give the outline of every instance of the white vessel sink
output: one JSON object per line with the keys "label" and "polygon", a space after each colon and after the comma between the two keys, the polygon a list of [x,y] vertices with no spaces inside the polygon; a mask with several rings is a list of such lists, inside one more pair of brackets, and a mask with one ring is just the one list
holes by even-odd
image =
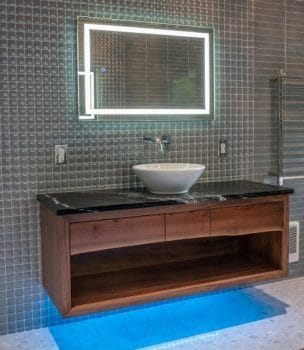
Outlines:
{"label": "white vessel sink", "polygon": [[144,164],[132,166],[135,173],[139,178],[148,188],[152,193],[159,194],[180,194],[188,192],[190,188],[202,174],[205,169],[205,165],[184,163],[156,163],[152,164]]}

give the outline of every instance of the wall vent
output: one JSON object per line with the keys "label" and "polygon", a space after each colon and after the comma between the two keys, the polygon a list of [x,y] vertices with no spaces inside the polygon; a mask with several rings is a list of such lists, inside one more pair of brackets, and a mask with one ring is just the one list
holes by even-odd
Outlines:
{"label": "wall vent", "polygon": [[300,229],[300,225],[298,221],[291,221],[289,224],[289,261],[290,263],[295,262],[299,260],[299,239]]}

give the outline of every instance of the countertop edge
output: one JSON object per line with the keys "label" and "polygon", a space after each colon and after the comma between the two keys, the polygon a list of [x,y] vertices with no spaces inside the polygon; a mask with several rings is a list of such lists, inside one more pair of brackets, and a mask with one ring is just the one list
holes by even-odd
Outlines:
{"label": "countertop edge", "polygon": [[[252,185],[253,191],[248,190],[240,193],[230,193],[229,192],[223,194],[202,192],[190,192],[186,195],[176,196],[172,196],[175,198],[166,198],[152,194],[147,192],[137,191],[133,189],[85,191],[71,192],[62,192],[46,194],[37,194],[36,199],[54,213],[59,216],[78,214],[83,214],[123,210],[128,210],[170,205],[188,205],[198,203],[204,203],[214,201],[239,200],[249,198],[293,194],[294,190],[290,188],[279,186],[244,180],[237,181],[199,184],[202,188],[214,185],[221,186],[232,184],[237,185],[239,182],[240,186],[245,184],[248,186]],[[75,206],[64,204],[57,199],[55,195],[61,196],[70,194],[79,195],[86,195],[90,196],[98,194],[113,195],[114,199],[111,204],[107,203],[87,206]],[[122,197],[125,195],[127,199],[130,195],[130,200],[123,203],[119,200],[115,203],[115,196]],[[258,190],[253,188],[259,186],[267,188],[269,190]]]}

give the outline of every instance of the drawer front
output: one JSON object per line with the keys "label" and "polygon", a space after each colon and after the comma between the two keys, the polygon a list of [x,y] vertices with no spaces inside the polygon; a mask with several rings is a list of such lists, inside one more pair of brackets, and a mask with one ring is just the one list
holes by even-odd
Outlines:
{"label": "drawer front", "polygon": [[163,241],[165,240],[164,219],[164,215],[154,215],[150,216],[146,216],[127,218],[95,221],[70,224],[70,247],[71,255],[88,252],[120,247],[137,245]]}
{"label": "drawer front", "polygon": [[183,239],[201,237],[210,237],[210,210],[196,210],[194,211],[182,212],[178,213],[166,214],[166,240],[169,241]]}
{"label": "drawer front", "polygon": [[284,202],[273,202],[275,203],[259,204],[244,206],[225,208],[211,209],[211,236],[222,235],[236,235],[260,232],[280,231],[283,229],[284,211]]}

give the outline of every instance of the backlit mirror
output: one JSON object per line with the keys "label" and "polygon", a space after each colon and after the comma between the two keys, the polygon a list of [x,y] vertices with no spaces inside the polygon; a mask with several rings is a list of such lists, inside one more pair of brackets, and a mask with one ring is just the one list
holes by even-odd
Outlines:
{"label": "backlit mirror", "polygon": [[204,118],[211,118],[213,114],[213,41],[212,30],[195,27],[166,25],[155,25],[139,22],[108,21],[96,18],[78,17],[78,103],[80,119],[90,119],[106,117],[115,118],[122,116],[129,116],[129,118],[136,118],[164,119],[168,116],[187,118],[191,117]]}

